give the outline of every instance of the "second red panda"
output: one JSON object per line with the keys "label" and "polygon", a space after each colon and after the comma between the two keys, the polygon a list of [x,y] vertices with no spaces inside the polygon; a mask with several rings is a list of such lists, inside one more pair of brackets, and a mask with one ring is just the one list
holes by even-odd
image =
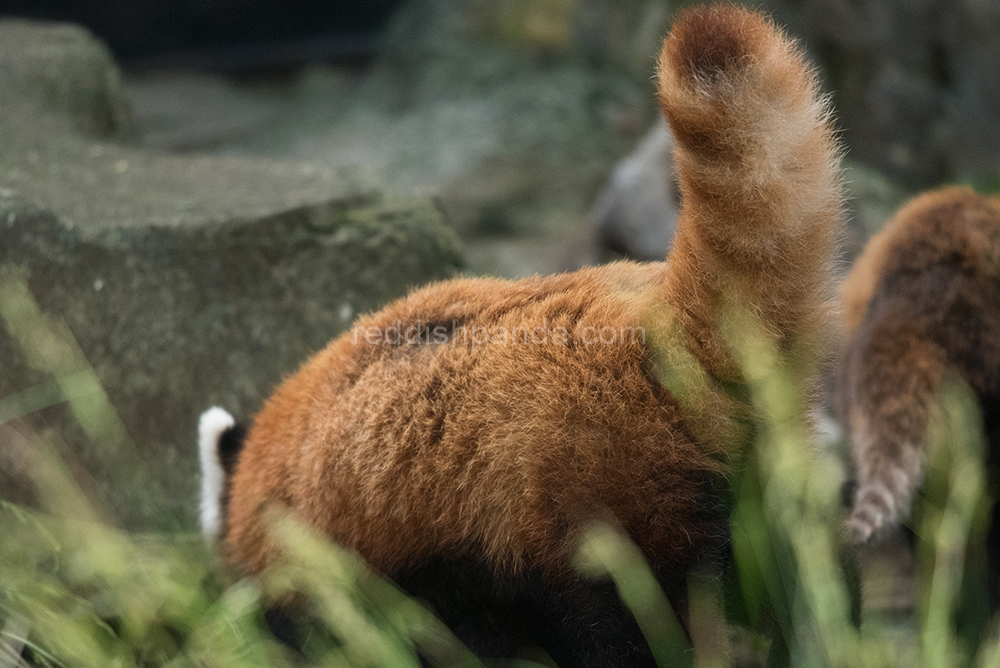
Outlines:
{"label": "second red panda", "polygon": [[[288,508],[429,604],[481,656],[513,656],[522,645],[540,645],[562,666],[653,665],[650,650],[609,584],[584,580],[573,570],[572,559],[581,531],[594,519],[613,519],[639,547],[676,605],[682,607],[686,573],[697,564],[723,560],[728,544],[727,467],[750,443],[740,421],[749,409],[726,390],[745,381],[721,331],[726,298],[738,293],[782,350],[794,355],[807,371],[804,392],[810,393],[830,328],[825,296],[842,215],[838,149],[814,72],[795,43],[758,13],[722,4],[683,12],[664,44],[659,67],[660,103],[677,140],[676,159],[683,202],[673,249],[665,263],[619,263],[558,275],[514,281],[463,279],[431,285],[359,321],[278,388],[255,419],[226,486],[219,485],[220,546],[227,560],[247,574],[257,574],[275,559],[280,547],[269,537],[263,511],[272,503]],[[683,364],[704,383],[705,391],[682,402],[663,383],[663,369]]]}
{"label": "second red panda", "polygon": [[[991,486],[1000,484],[1000,240],[1000,199],[983,197],[966,187],[954,187],[918,196],[902,208],[880,233],[873,237],[843,284],[842,291],[849,340],[844,359],[839,392],[840,411],[850,436],[857,487],[847,533],[856,543],[863,543],[908,519],[912,503],[922,482],[929,425],[938,407],[939,394],[950,375],[964,379],[978,399],[989,444],[987,460]],[[987,547],[990,602],[994,610],[1000,607],[1000,507],[995,504]]]}

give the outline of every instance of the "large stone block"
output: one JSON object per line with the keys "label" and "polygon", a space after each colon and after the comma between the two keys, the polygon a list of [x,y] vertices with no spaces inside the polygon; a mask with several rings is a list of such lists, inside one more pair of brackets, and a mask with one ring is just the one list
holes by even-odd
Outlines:
{"label": "large stone block", "polygon": [[36,429],[53,428],[93,481],[92,486],[126,525],[137,527],[193,526],[197,490],[195,430],[198,413],[212,404],[222,404],[240,417],[252,413],[280,379],[349,325],[357,313],[375,309],[416,285],[453,274],[462,262],[456,240],[433,198],[388,200],[352,172],[302,164],[243,158],[185,157],[158,154],[100,140],[79,132],[71,114],[44,104],[44,95],[18,94],[7,87],[0,97],[0,258],[3,280],[8,287],[25,284],[65,348],[80,355],[57,363],[31,348],[41,340],[15,322],[0,332],[0,407],[14,415],[18,399],[37,397],[37,389],[63,373],[95,372],[138,454],[128,442],[97,442],[63,404],[27,416]]}

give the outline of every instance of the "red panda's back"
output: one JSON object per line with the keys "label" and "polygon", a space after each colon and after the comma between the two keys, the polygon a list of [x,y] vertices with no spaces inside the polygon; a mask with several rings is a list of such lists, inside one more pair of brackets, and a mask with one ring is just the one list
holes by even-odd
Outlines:
{"label": "red panda's back", "polygon": [[527,562],[562,571],[581,523],[595,517],[615,517],[652,556],[682,562],[720,538],[718,525],[700,527],[696,517],[712,505],[709,478],[722,468],[708,447],[695,447],[673,399],[653,374],[644,323],[665,270],[663,264],[623,264],[525,281],[462,280],[431,286],[365,319],[315,357],[275,393],[253,425],[233,480],[228,541],[232,559],[254,572],[273,558],[261,527],[262,500],[282,503],[341,543],[354,549],[385,573],[437,554],[475,551],[497,565],[519,567]]}

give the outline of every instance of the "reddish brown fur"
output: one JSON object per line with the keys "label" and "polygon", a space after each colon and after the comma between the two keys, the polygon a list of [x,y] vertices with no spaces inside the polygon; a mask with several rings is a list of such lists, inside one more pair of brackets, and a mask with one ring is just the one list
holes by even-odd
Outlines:
{"label": "reddish brown fur", "polygon": [[754,50],[770,43],[770,27],[755,15],[747,12],[733,12],[724,6],[712,6],[689,18],[679,30],[675,30],[664,54],[672,68],[686,78],[713,78],[716,74],[739,68],[741,59],[755,57]]}
{"label": "reddish brown fur", "polygon": [[921,482],[926,433],[942,380],[951,372],[964,378],[980,398],[987,414],[1000,393],[1000,200],[984,198],[968,188],[953,188],[925,194],[908,203],[868,244],[841,288],[849,340],[840,392],[841,411],[849,426],[859,487],[849,528],[854,541],[864,541],[881,529],[906,518],[913,495]]}
{"label": "reddish brown fur", "polygon": [[[354,330],[331,343],[278,389],[256,418],[233,480],[226,550],[230,559],[252,574],[260,571],[277,555],[262,522],[261,508],[280,502],[387,574],[432,555],[476,553],[500,570],[536,567],[553,574],[566,573],[581,525],[592,518],[613,516],[656,564],[690,565],[726,541],[717,524],[704,520],[721,501],[708,484],[746,444],[733,425],[738,412],[719,384],[743,379],[719,332],[723,297],[735,290],[781,344],[815,371],[827,327],[824,291],[841,216],[837,149],[815,79],[800,50],[765,18],[741,8],[719,7],[685,12],[664,45],[659,77],[662,106],[680,143],[676,156],[684,202],[674,247],[666,263],[619,263],[566,274],[515,281],[464,279],[431,285],[358,322]],[[448,324],[454,321],[467,328],[565,327],[573,344],[470,344],[453,335],[448,342],[393,345],[363,341],[367,327]],[[681,405],[656,378],[655,363],[671,363],[670,342],[679,342],[697,359],[711,391]],[[587,327],[646,327],[647,340],[587,345],[580,340]]]}

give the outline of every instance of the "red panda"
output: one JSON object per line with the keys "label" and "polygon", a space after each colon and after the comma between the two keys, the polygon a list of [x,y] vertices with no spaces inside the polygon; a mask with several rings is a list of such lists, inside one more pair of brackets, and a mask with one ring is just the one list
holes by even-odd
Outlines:
{"label": "red panda", "polygon": [[[810,372],[804,391],[810,394],[830,325],[827,295],[834,249],[843,221],[838,149],[827,104],[801,49],[768,19],[747,9],[721,5],[686,10],[676,21],[659,58],[658,85],[661,107],[678,142],[675,154],[683,203],[674,244],[666,262],[640,264],[625,262],[525,280],[459,279],[428,286],[359,321],[280,386],[255,418],[226,485],[206,487],[209,507],[219,498],[223,557],[247,575],[258,574],[277,558],[279,548],[268,534],[263,510],[274,503],[288,508],[428,604],[476,653],[490,657],[512,656],[523,645],[541,646],[562,666],[652,665],[651,651],[610,585],[578,577],[571,563],[581,531],[592,519],[612,519],[640,547],[673,602],[682,609],[686,575],[695,565],[720,562],[728,551],[727,476],[729,464],[751,445],[740,421],[750,409],[730,391],[745,380],[721,330],[723,303],[734,287],[782,349],[794,354]],[[681,402],[663,383],[663,368],[694,361],[706,390]]]}
{"label": "red panda", "polygon": [[[841,287],[848,339],[838,391],[838,406],[849,431],[857,486],[847,529],[853,542],[863,543],[906,519],[922,478],[928,423],[943,381],[952,374],[961,377],[978,397],[990,446],[990,461],[1000,449],[1000,384],[1000,199],[983,197],[966,187],[952,187],[918,196],[902,208],[880,233],[871,239]],[[1000,524],[994,519],[987,541],[992,606],[997,608],[1000,567]]]}

